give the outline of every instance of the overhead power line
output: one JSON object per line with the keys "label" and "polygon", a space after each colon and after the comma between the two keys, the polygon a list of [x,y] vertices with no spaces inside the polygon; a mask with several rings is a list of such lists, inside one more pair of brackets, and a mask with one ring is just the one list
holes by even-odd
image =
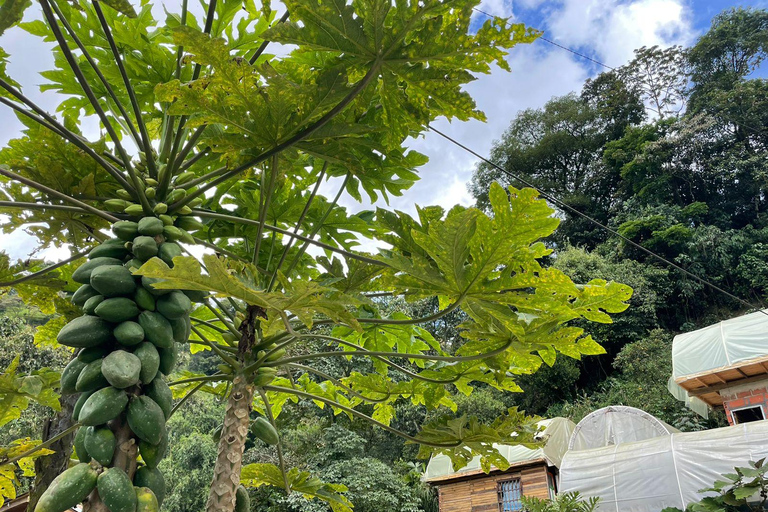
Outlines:
{"label": "overhead power line", "polygon": [[733,294],[711,282],[696,275],[686,269],[626,237],[615,230],[587,214],[569,205],[554,195],[543,191],[528,180],[509,171],[470,148],[430,125],[427,125],[429,129],[453,144],[476,157],[506,175],[528,187],[536,190],[540,196],[563,209],[568,211],[590,222],[600,228],[666,265],[678,270],[695,280],[709,287],[750,308],[755,309],[768,316],[768,312]]}

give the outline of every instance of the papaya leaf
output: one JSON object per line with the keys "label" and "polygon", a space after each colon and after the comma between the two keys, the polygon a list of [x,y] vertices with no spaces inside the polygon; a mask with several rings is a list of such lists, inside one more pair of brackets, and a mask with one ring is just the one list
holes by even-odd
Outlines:
{"label": "papaya leaf", "polygon": [[352,504],[347,497],[342,494],[347,491],[347,487],[341,484],[332,484],[323,482],[308,472],[293,468],[287,471],[285,478],[279,467],[273,464],[265,463],[253,463],[243,466],[241,473],[241,482],[244,486],[257,488],[263,485],[269,485],[285,489],[285,479],[287,479],[290,488],[285,491],[301,493],[306,499],[317,499],[327,503],[333,512],[352,512]]}
{"label": "papaya leaf", "polygon": [[[12,500],[16,498],[16,489],[21,483],[17,474],[19,471],[23,477],[31,477],[35,476],[34,469],[34,459],[54,453],[53,451],[45,448],[41,448],[29,456],[23,458],[11,464],[0,464],[0,507],[7,500]],[[28,438],[21,438],[13,441],[10,445],[0,447],[0,461],[11,459],[28,451],[41,444],[41,441]]]}
{"label": "papaya leaf", "polygon": [[0,36],[9,28],[15,25],[22,20],[25,10],[32,4],[31,0],[5,0],[3,4],[0,7]]}
{"label": "papaya leaf", "polygon": [[47,368],[37,370],[28,375],[18,375],[17,370],[20,356],[16,356],[7,368],[0,375],[0,427],[20,417],[22,412],[29,406],[30,400],[60,411],[58,395],[55,391],[60,377],[59,373]]}
{"label": "papaya leaf", "polygon": [[137,17],[137,14],[129,0],[98,0],[111,8],[131,18]]}

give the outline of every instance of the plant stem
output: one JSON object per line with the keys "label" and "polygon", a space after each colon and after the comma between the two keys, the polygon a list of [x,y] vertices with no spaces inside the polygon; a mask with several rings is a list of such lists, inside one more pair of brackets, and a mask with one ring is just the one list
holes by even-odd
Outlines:
{"label": "plant stem", "polygon": [[119,219],[109,214],[60,192],[13,172],[0,168],[0,174],[24,184],[30,187],[62,200],[76,205],[85,210],[110,222],[117,222]]}
{"label": "plant stem", "polygon": [[63,205],[56,205],[36,203],[22,202],[0,201],[0,207],[36,210],[52,210],[65,211],[69,212],[87,214],[87,211],[79,207]]}
{"label": "plant stem", "polygon": [[0,282],[0,288],[14,286],[35,278],[54,270],[79,259],[88,254],[88,251],[82,251],[68,258],[33,273],[8,282]]}
{"label": "plant stem", "polygon": [[258,264],[258,258],[262,241],[262,236],[270,203],[272,198],[273,188],[277,179],[278,167],[278,159],[276,154],[272,159],[272,165],[269,166],[270,172],[269,183],[266,190],[266,195],[262,186],[259,193],[260,199],[260,206],[256,239],[254,243],[255,246],[252,259],[254,265]]}
{"label": "plant stem", "polygon": [[194,377],[180,380],[169,383],[168,384],[169,387],[193,382],[205,382],[220,381],[229,380],[233,377],[222,373],[221,373],[208,376]]}
{"label": "plant stem", "polygon": [[[290,494],[291,490],[282,449],[282,443],[280,437],[276,446],[278,456],[279,464],[283,478],[285,489],[288,494]],[[268,419],[273,428],[277,431],[277,427],[275,421],[266,393],[261,388],[258,392],[265,406],[265,411]]]}
{"label": "plant stem", "polygon": [[[262,54],[268,45],[270,41],[268,40],[264,40],[256,51],[255,51],[254,55],[249,58],[249,64],[253,65],[258,59]],[[280,19],[279,19],[277,23],[283,23],[288,20],[290,12],[287,10]]]}
{"label": "plant stem", "polygon": [[168,419],[186,402],[189,398],[203,387],[207,382],[201,382],[186,394],[173,406]]}
{"label": "plant stem", "polygon": [[77,422],[57,435],[34,447],[12,458],[5,460],[0,460],[0,465],[11,464],[31,455],[44,448],[46,448],[57,441],[65,437],[76,430],[81,426],[81,423]]}

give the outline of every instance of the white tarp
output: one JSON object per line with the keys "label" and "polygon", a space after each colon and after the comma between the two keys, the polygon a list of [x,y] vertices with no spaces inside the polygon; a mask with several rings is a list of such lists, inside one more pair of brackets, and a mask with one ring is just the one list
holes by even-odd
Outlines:
{"label": "white tarp", "polygon": [[735,466],[747,466],[750,460],[755,461],[768,456],[768,420],[704,431],[685,433],[674,433],[644,440],[585,450],[570,450],[565,454],[560,469],[560,492],[578,491],[586,497],[597,496],[601,498],[598,510],[602,512],[658,512],[666,507],[677,507],[683,509],[691,502],[699,501],[705,495],[697,491],[711,486],[722,474],[732,472]]}
{"label": "white tarp", "polygon": [[569,443],[569,450],[584,450],[643,440],[680,431],[646,412],[636,408],[625,406],[609,406],[592,412],[581,420],[574,430]]}
{"label": "white tarp", "polygon": [[720,368],[724,368],[749,360],[768,356],[768,313],[768,309],[763,312],[756,312],[720,322],[705,328],[675,336],[672,349],[673,369],[673,378],[677,379]]}
{"label": "white tarp", "polygon": [[[546,459],[550,465],[559,466],[568,446],[569,441],[575,425],[571,420],[559,417],[541,421],[539,425],[545,428],[541,434],[546,440],[542,448],[530,449],[523,446],[505,445],[494,445],[510,464],[514,464],[541,459]],[[438,455],[431,458],[427,466],[423,479],[428,481],[435,478],[441,478],[454,474],[458,476],[464,473],[480,470],[480,457],[473,458],[467,466],[454,471],[449,457],[445,455]]]}

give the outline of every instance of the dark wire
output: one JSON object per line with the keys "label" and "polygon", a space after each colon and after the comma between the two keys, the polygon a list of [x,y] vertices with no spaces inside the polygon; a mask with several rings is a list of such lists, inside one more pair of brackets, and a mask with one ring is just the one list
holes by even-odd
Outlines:
{"label": "dark wire", "polygon": [[680,271],[699,282],[739,302],[768,316],[768,313],[745,300],[692,273],[679,265],[650,250],[622,235],[618,232],[590,216],[572,207],[556,197],[541,190],[533,184],[525,179],[512,173],[473,150],[430,125],[427,125],[429,129],[469,153],[510,177],[518,181],[527,187],[535,189],[545,199],[581,217],[652,257]]}

